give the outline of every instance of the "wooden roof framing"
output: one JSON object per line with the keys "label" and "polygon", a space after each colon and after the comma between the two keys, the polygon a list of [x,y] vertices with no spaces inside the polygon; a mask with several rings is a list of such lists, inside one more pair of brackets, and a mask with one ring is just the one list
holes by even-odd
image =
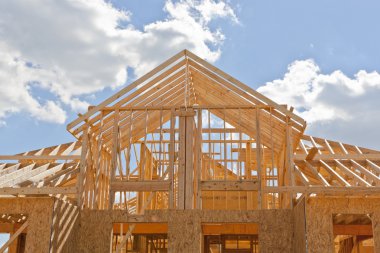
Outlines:
{"label": "wooden roof framing", "polygon": [[[220,117],[225,115],[229,124],[241,127],[249,136],[255,136],[255,111],[244,110],[240,112],[244,120],[238,123],[236,116],[240,107],[257,107],[264,108],[266,112],[260,114],[261,128],[263,129],[260,133],[263,144],[270,146],[270,139],[274,138],[274,147],[278,153],[282,149],[284,140],[282,135],[288,124],[294,129],[294,139],[296,140],[300,138],[306,126],[305,121],[284,106],[279,105],[237,80],[188,51],[184,50],[171,58],[150,72],[97,106],[89,108],[89,111],[67,125],[67,130],[80,140],[84,124],[89,124],[94,134],[98,136],[101,131],[104,144],[108,145],[112,142],[113,122],[116,110],[120,111],[119,123],[122,145],[125,141],[126,129],[130,128],[130,118],[133,114],[133,126],[132,135],[136,141],[143,136],[143,131],[138,132],[144,122],[150,107],[162,108],[166,106],[176,107],[219,106],[219,110],[215,108],[211,112]],[[158,111],[152,111],[150,116],[149,131],[155,130],[160,124]],[[237,106],[234,110],[224,110],[222,106],[231,106]],[[169,111],[165,111],[164,118],[169,121]]]}
{"label": "wooden roof framing", "polygon": [[[116,164],[118,157],[111,155],[115,138],[119,140],[121,150],[133,142],[137,142],[148,133],[157,132],[158,128],[170,120],[173,108],[178,109],[184,107],[206,110],[228,123],[236,130],[260,141],[266,149],[273,149],[276,159],[287,159],[284,151],[289,145],[287,133],[292,130],[291,140],[295,147],[290,157],[292,162],[286,165],[294,166],[294,184],[283,187],[266,187],[265,192],[287,191],[315,193],[323,193],[326,189],[340,193],[349,188],[360,194],[380,193],[380,152],[373,150],[343,143],[305,135],[306,122],[286,107],[276,103],[188,51],[184,50],[151,71],[98,105],[89,107],[88,111],[67,125],[67,130],[76,137],[78,141],[40,149],[9,156],[0,156],[0,195],[65,195],[75,200],[78,191],[77,178],[80,172],[91,174],[88,179],[98,183],[99,175],[93,171],[104,170],[104,175],[109,172],[106,167],[91,160],[93,166],[86,171],[82,162],[86,156],[82,150],[82,141],[90,136],[94,141],[89,147],[90,152],[94,152],[94,157],[98,155],[95,146],[104,146],[109,160]],[[225,133],[232,130],[225,127],[222,129],[212,129]],[[239,155],[244,157],[243,148],[239,145]],[[256,135],[259,127],[259,136]]]}
{"label": "wooden roof framing", "polygon": [[294,156],[294,160],[296,167],[296,173],[298,181],[298,185],[313,186],[318,185],[328,187],[332,186],[353,187],[363,187],[380,186],[380,152],[378,151],[320,138],[304,135],[301,140]]}
{"label": "wooden roof framing", "polygon": [[4,162],[0,163],[0,195],[40,195],[61,194],[76,195],[75,181],[79,170],[81,147],[81,142],[72,142],[54,146],[35,150],[11,156],[9,155],[0,157]]}

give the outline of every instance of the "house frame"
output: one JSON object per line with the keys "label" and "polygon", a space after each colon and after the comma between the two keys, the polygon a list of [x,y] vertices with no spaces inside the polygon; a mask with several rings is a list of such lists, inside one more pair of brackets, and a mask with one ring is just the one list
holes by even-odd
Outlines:
{"label": "house frame", "polygon": [[[89,107],[88,111],[67,125],[67,129],[77,140],[73,142],[12,155],[0,155],[0,232],[11,233],[10,240],[0,251],[17,252],[19,236],[26,233],[25,252],[122,252],[133,234],[158,232],[167,234],[167,252],[204,252],[204,237],[206,233],[257,234],[260,252],[335,252],[337,235],[364,236],[372,235],[375,252],[380,252],[380,151],[306,135],[306,122],[294,113],[292,107],[278,104],[185,49],[98,105]],[[370,223],[360,223],[359,214],[368,216]],[[115,242],[112,237],[120,233],[119,241]]]}

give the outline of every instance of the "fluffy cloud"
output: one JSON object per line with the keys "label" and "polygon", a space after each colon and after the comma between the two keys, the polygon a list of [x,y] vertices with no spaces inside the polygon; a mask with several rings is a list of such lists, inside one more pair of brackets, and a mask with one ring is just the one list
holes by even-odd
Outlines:
{"label": "fluffy cloud", "polygon": [[[67,108],[76,111],[84,110],[88,104],[82,99],[83,95],[94,93],[108,87],[114,88],[125,84],[127,77],[127,68],[131,68],[137,76],[145,73],[168,57],[186,48],[212,62],[218,59],[221,53],[220,47],[225,37],[219,29],[213,30],[209,27],[209,22],[218,18],[226,18],[236,23],[238,20],[232,8],[223,1],[194,1],[186,0],[175,2],[167,0],[164,7],[167,18],[145,25],[141,31],[133,26],[130,13],[116,9],[112,5],[101,0],[88,1],[82,0],[47,1],[43,0],[24,1],[16,0],[14,1],[0,1],[0,8],[3,13],[0,17],[0,121],[4,120],[7,115],[18,112],[26,112],[38,120],[61,123],[65,121]],[[48,98],[34,93],[35,88],[49,94]]]}
{"label": "fluffy cloud", "polygon": [[288,70],[282,79],[275,80],[267,83],[263,86],[258,88],[258,91],[266,95],[279,103],[286,104],[294,107],[297,114],[303,117],[309,124],[308,133],[334,139],[343,140],[350,143],[380,148],[376,137],[380,120],[378,116],[380,113],[380,74],[376,72],[367,72],[363,70],[358,71],[352,78],[338,70],[328,74],[323,74],[317,64],[312,60],[303,60],[294,62],[288,66]]}

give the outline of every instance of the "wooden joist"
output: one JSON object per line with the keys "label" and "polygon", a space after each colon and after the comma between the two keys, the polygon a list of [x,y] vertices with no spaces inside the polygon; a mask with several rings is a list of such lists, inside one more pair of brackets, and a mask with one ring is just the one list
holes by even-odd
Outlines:
{"label": "wooden joist", "polygon": [[319,194],[337,196],[342,196],[342,195],[346,196],[375,195],[380,195],[380,187],[366,187],[356,186],[348,187],[332,186],[328,187],[320,186],[286,186],[274,187],[268,186],[263,191],[267,193],[277,193],[288,192],[308,194]]}
{"label": "wooden joist", "polygon": [[51,195],[62,194],[76,194],[77,192],[77,188],[75,187],[21,187],[17,188],[9,187],[2,187],[4,188],[0,188],[0,195],[48,195],[53,194]]}
{"label": "wooden joist", "polygon": [[51,161],[52,160],[78,160],[80,159],[80,155],[0,155],[0,160],[28,160],[32,161],[45,160]]}
{"label": "wooden joist", "polygon": [[[369,160],[376,161],[380,161],[380,154],[315,154],[315,155],[312,160],[316,161],[321,160],[326,160],[345,159],[351,159],[357,161],[364,161]],[[297,162],[298,161],[306,160],[307,156],[308,155],[302,154],[295,154],[293,159]]]}
{"label": "wooden joist", "polygon": [[111,182],[111,188],[113,192],[120,191],[141,192],[146,192],[165,191],[169,191],[169,188],[170,182],[166,180],[159,181],[155,181],[151,180],[152,181],[115,181]]}
{"label": "wooden joist", "polygon": [[254,180],[234,181],[224,181],[210,180],[208,181],[201,181],[201,190],[204,191],[256,191],[259,189],[259,185],[258,180]]}

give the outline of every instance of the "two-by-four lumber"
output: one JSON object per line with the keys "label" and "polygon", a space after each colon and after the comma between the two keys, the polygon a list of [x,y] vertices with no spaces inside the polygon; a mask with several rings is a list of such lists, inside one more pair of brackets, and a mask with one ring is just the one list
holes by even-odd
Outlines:
{"label": "two-by-four lumber", "polygon": [[51,195],[62,194],[66,195],[69,194],[76,194],[77,192],[77,188],[75,187],[50,187],[46,186],[44,187],[18,187],[20,188],[8,187],[0,188],[0,195],[48,195],[53,194]]}
{"label": "two-by-four lumber", "polygon": [[257,107],[255,112],[256,130],[256,134],[255,138],[256,142],[256,159],[257,163],[256,164],[257,168],[258,184],[259,188],[258,191],[258,207],[260,210],[263,206],[263,201],[264,203],[263,196],[262,191],[261,191],[263,187],[266,183],[262,178],[262,149],[260,133],[260,122],[259,118],[260,115],[260,111]]}
{"label": "two-by-four lumber", "polygon": [[[363,161],[367,160],[380,161],[380,154],[316,154],[313,158],[313,160],[325,160],[344,159],[352,159],[356,161]],[[294,158],[295,161],[299,161],[306,160],[307,155],[303,154],[296,154],[295,153]]]}
{"label": "two-by-four lumber", "polygon": [[268,186],[262,191],[268,193],[275,193],[288,192],[295,193],[314,194],[312,193],[318,194],[322,194],[334,196],[339,196],[343,195],[348,196],[361,195],[359,196],[366,195],[380,195],[380,187],[372,186],[374,187],[353,186],[349,187],[333,186],[328,187],[322,186],[281,186],[277,187],[273,186]]}
{"label": "two-by-four lumber", "polygon": [[207,181],[201,181],[201,190],[204,191],[257,191],[259,188],[259,184],[258,180],[253,180],[235,181],[231,181],[209,180]]}
{"label": "two-by-four lumber", "polygon": [[169,189],[170,181],[166,180],[159,181],[151,180],[147,180],[145,181],[115,181],[111,182],[111,188],[113,192],[121,191],[134,192],[141,192],[160,191],[169,191]]}
{"label": "two-by-four lumber", "polygon": [[202,145],[203,141],[202,136],[202,125],[203,127],[202,120],[202,109],[198,109],[197,112],[197,124],[196,143],[195,147],[196,157],[196,169],[197,167],[196,174],[196,207],[197,209],[201,209],[201,189],[202,169],[202,155],[203,157],[202,149]]}
{"label": "two-by-four lumber", "polygon": [[75,120],[67,125],[67,128],[70,132],[73,127],[74,127],[81,122],[87,119],[97,112],[98,112],[99,109],[103,108],[121,97],[125,94],[142,84],[146,81],[148,80],[156,74],[164,69],[168,66],[184,56],[184,51],[181,51],[181,52],[172,57],[159,66],[154,69],[146,74],[145,75],[134,82],[104,101],[100,104],[99,105],[92,108],[85,114],[79,117]]}
{"label": "two-by-four lumber", "polygon": [[226,80],[231,83],[235,84],[235,86],[242,90],[244,92],[251,94],[252,97],[256,97],[259,101],[260,100],[269,105],[274,105],[275,109],[286,115],[290,117],[298,123],[302,125],[306,124],[304,120],[300,117],[291,112],[285,108],[284,108],[279,105],[278,105],[268,98],[246,85],[229,75],[215,67],[210,64],[199,57],[190,52],[186,50],[186,52],[189,56],[190,58],[199,63],[206,67]]}
{"label": "two-by-four lumber", "polygon": [[4,245],[0,248],[0,253],[6,252],[5,251],[16,238],[25,230],[28,225],[28,221],[26,221],[8,240],[9,241],[6,241]]}
{"label": "two-by-four lumber", "polygon": [[86,124],[84,129],[82,141],[82,147],[81,151],[82,151],[81,155],[80,170],[77,179],[76,185],[78,189],[77,203],[78,203],[79,208],[82,208],[83,203],[84,199],[85,179],[85,175],[87,171],[87,165],[88,143],[88,134],[89,128],[88,130],[88,125]]}
{"label": "two-by-four lumber", "polygon": [[0,160],[28,160],[32,161],[37,160],[50,160],[48,161],[55,160],[78,160],[80,159],[80,155],[0,155]]}

